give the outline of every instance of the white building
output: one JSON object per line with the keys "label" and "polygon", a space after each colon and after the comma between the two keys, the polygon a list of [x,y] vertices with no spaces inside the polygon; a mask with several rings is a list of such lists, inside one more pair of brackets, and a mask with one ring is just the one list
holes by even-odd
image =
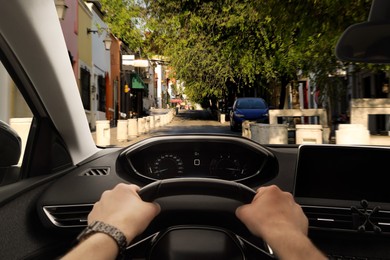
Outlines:
{"label": "white building", "polygon": [[170,83],[168,79],[168,73],[169,71],[163,61],[161,60],[156,59],[154,61],[156,65],[154,70],[156,79],[157,86],[156,93],[157,107],[160,108],[166,108],[167,103],[167,99],[170,94],[169,87]]}
{"label": "white building", "polygon": [[100,9],[100,4],[94,1],[90,3],[86,3],[92,14],[91,28],[86,32],[92,36],[92,60],[91,83],[91,108],[90,112],[91,124],[91,128],[94,129],[96,120],[106,120],[106,80],[110,75],[110,52],[106,48],[104,42],[109,32],[108,27],[103,20],[103,15]]}

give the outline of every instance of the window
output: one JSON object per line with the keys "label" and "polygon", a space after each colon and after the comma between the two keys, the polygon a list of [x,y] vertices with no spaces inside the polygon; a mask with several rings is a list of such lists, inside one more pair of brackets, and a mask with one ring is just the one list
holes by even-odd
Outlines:
{"label": "window", "polygon": [[80,68],[80,78],[81,94],[82,102],[85,110],[91,110],[90,93],[90,79],[91,75],[89,71],[88,70],[84,68]]}
{"label": "window", "polygon": [[106,84],[105,80],[107,79],[101,75],[99,75],[98,78],[98,96],[99,94],[98,103],[98,110],[102,112],[106,112]]}
{"label": "window", "polygon": [[237,101],[237,108],[244,109],[262,109],[266,108],[266,106],[262,100],[258,99],[242,99]]}

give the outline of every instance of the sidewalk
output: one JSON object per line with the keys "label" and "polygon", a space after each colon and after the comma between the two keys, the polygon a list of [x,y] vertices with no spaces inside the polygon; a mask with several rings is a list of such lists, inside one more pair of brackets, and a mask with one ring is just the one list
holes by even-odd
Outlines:
{"label": "sidewalk", "polygon": [[[110,147],[126,147],[137,142],[152,136],[150,133],[142,134],[142,135],[137,137],[130,140],[124,141],[118,141],[117,136],[117,128],[115,127],[111,127],[110,130]],[[92,136],[96,144],[96,132],[91,132]]]}
{"label": "sidewalk", "polygon": [[[141,135],[137,137],[130,140],[124,141],[118,141],[117,136],[117,127],[110,127],[110,147],[126,147],[137,142],[147,138],[153,135],[153,129],[149,132]],[[151,109],[149,112],[150,116],[167,114],[170,109]],[[92,131],[94,132],[91,132],[93,139],[96,144],[96,131]]]}
{"label": "sidewalk", "polygon": [[[212,120],[210,117],[209,111],[204,110],[198,111],[189,110],[179,111],[179,114],[173,116],[173,117],[169,122],[165,122],[157,127],[152,127],[149,131],[131,139],[132,140],[118,141],[117,137],[118,135],[118,127],[112,127],[109,129],[110,135],[109,146],[126,147],[139,141],[152,136],[170,133],[205,133],[209,131],[221,134],[230,134],[229,122],[220,122],[216,120]],[[170,109],[154,109],[150,111],[150,116],[156,116],[166,114]],[[119,125],[120,130],[119,134],[123,139],[123,130],[122,125]],[[96,131],[91,134],[96,144]],[[104,143],[108,143],[107,138]],[[103,130],[108,132],[108,129]],[[107,135],[107,132],[103,133]]]}

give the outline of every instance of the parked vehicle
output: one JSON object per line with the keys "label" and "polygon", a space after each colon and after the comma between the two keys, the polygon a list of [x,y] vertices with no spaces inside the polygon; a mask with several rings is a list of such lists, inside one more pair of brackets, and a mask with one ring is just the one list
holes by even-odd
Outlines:
{"label": "parked vehicle", "polygon": [[268,122],[268,114],[269,108],[267,104],[264,99],[255,97],[243,97],[241,98],[237,98],[233,105],[232,109],[230,111],[230,126],[232,130],[238,130],[242,127],[242,122],[246,120],[257,122],[266,123]]}
{"label": "parked vehicle", "polygon": [[[390,148],[385,146],[290,145],[262,145],[249,139],[231,135],[200,134],[155,136],[124,148],[116,147],[101,148],[95,145],[89,127],[53,0],[0,0],[0,60],[7,73],[0,73],[0,91],[13,84],[20,90],[11,93],[25,99],[33,119],[27,135],[20,138],[6,125],[0,125],[0,169],[4,175],[12,172],[12,177],[0,186],[0,259],[58,259],[73,247],[76,237],[86,225],[87,216],[104,191],[111,189],[119,183],[133,183],[142,187],[140,194],[145,200],[158,201],[162,210],[146,231],[135,239],[126,249],[123,256],[128,259],[170,259],[205,259],[273,259],[277,258],[263,240],[251,234],[235,215],[236,208],[251,201],[257,188],[273,184],[292,194],[309,219],[309,237],[318,248],[332,259],[390,259],[390,190],[387,176]],[[390,32],[390,1],[384,0],[370,14],[384,16],[376,22],[364,24],[365,33],[356,31],[356,38],[348,42],[347,47],[337,52],[344,60],[373,61],[390,62],[388,38],[379,36]],[[246,116],[238,100],[235,109],[237,122]],[[3,74],[11,75],[14,83],[5,80]],[[27,137],[27,146],[21,147],[20,141]],[[265,120],[267,107],[264,103],[262,116]],[[375,38],[386,44],[375,44]],[[20,149],[24,154],[19,164]],[[354,49],[355,43],[364,49]],[[369,31],[371,37],[365,37]]]}

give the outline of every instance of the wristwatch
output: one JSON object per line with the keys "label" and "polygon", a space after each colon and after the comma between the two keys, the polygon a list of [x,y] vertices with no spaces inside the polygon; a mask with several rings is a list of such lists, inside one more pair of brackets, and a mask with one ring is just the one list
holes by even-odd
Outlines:
{"label": "wristwatch", "polygon": [[106,234],[113,238],[117,244],[119,248],[119,254],[123,254],[127,246],[127,241],[125,236],[124,233],[115,227],[100,221],[96,221],[92,223],[92,224],[88,226],[78,235],[77,239],[79,242],[84,240],[90,236],[91,235],[98,232]]}

